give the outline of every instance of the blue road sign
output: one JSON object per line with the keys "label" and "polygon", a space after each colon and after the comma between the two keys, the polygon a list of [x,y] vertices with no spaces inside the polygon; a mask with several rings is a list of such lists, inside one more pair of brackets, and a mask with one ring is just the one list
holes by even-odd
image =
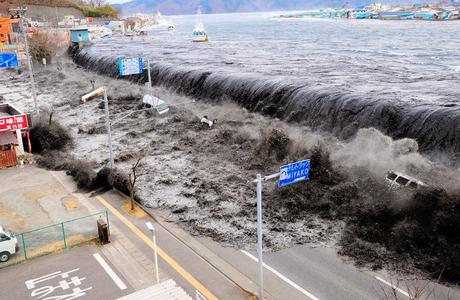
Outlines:
{"label": "blue road sign", "polygon": [[141,57],[137,57],[135,58],[120,58],[118,61],[119,68],[119,72],[120,76],[123,76],[137,74],[141,74],[143,71],[143,66],[142,59]]}
{"label": "blue road sign", "polygon": [[0,53],[0,68],[7,68],[14,67],[18,67],[18,59],[16,54],[14,53]]}
{"label": "blue road sign", "polygon": [[278,184],[279,187],[282,187],[300,181],[309,179],[310,160],[301,161],[291,164],[285,165],[280,167],[280,174]]}

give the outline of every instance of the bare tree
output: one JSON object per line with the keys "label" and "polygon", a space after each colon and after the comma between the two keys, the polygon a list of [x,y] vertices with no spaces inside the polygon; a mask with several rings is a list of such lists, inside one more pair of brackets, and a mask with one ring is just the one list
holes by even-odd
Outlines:
{"label": "bare tree", "polygon": [[134,195],[137,181],[140,177],[146,175],[147,171],[142,169],[142,160],[146,157],[148,152],[147,149],[141,149],[134,157],[134,163],[132,164],[130,168],[130,172],[128,176],[128,180],[130,195],[130,209],[133,210],[135,209],[134,199]]}
{"label": "bare tree", "polygon": [[48,117],[48,124],[50,125],[52,124],[52,120],[54,113],[55,110],[53,105],[45,105],[47,106],[42,106],[41,105],[40,110],[42,114],[42,117],[46,117],[46,114]]}

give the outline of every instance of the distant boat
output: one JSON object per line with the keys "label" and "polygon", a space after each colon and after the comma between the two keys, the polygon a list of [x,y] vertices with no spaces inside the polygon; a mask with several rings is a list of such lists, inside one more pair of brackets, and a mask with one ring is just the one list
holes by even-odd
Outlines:
{"label": "distant boat", "polygon": [[197,23],[195,25],[194,32],[193,30],[192,37],[192,41],[195,42],[208,42],[208,36],[206,32],[205,31],[201,16],[201,10],[199,9],[197,13],[198,17]]}

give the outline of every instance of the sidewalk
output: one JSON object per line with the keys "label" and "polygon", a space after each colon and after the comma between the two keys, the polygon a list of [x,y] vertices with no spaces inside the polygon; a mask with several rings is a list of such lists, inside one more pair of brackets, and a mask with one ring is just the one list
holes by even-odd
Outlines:
{"label": "sidewalk", "polygon": [[[135,290],[141,290],[156,283],[155,274],[152,237],[145,224],[148,220],[154,223],[157,239],[160,283],[171,278],[193,298],[198,294],[209,300],[218,299],[251,299],[252,295],[240,288],[236,282],[232,280],[211,262],[194,252],[194,248],[190,247],[166,230],[142,210],[140,214],[136,215],[128,214],[126,208],[127,198],[115,191],[109,191],[98,196],[93,197],[75,192],[71,194],[90,211],[99,211],[107,209],[109,214],[111,237],[111,243],[100,248],[102,252]],[[50,172],[69,192],[77,190],[71,178],[67,176],[62,172]],[[249,284],[253,284],[244,275],[242,280],[247,280]],[[188,242],[193,243],[193,237],[189,236]]]}
{"label": "sidewalk", "polygon": [[[132,287],[136,290],[140,290],[156,284],[155,275],[155,264],[131,242],[120,230],[114,221],[109,223],[110,233],[110,243],[100,247],[100,251],[107,257],[114,266],[125,278]],[[71,178],[62,172],[50,172],[64,187],[67,190],[83,204],[92,214],[102,210],[93,204],[82,194],[72,192],[76,187]],[[159,273],[160,281],[167,280],[168,276],[160,268]],[[152,255],[153,258],[153,250]]]}

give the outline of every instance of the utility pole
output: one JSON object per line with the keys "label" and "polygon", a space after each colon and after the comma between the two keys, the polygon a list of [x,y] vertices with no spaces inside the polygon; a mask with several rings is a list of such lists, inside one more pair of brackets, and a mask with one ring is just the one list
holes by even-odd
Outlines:
{"label": "utility pole", "polygon": [[150,222],[146,222],[146,225],[149,230],[152,234],[153,245],[154,251],[155,270],[157,284],[161,283],[160,282],[159,275],[158,258],[157,249],[156,238],[155,229],[152,223]]}
{"label": "utility pole", "polygon": [[258,266],[258,270],[259,292],[259,300],[263,300],[263,242],[262,219],[262,178],[260,174],[257,174],[257,178],[256,180],[257,186],[256,190],[257,200],[257,238]]}
{"label": "utility pole", "polygon": [[25,7],[19,7],[15,9],[9,9],[10,14],[14,15],[15,16],[19,16],[21,25],[21,29],[23,34],[25,46],[27,64],[28,66],[30,81],[33,99],[34,101],[34,112],[38,115],[39,113],[35,83],[33,73],[32,65],[29,50],[28,35],[25,29],[24,25],[24,21],[25,13],[27,12],[27,8]]}
{"label": "utility pole", "polygon": [[103,87],[104,106],[105,110],[105,120],[108,137],[109,153],[109,165],[111,170],[115,169],[114,168],[114,159],[112,141],[111,125],[110,121],[109,110],[107,91],[105,87]]}

